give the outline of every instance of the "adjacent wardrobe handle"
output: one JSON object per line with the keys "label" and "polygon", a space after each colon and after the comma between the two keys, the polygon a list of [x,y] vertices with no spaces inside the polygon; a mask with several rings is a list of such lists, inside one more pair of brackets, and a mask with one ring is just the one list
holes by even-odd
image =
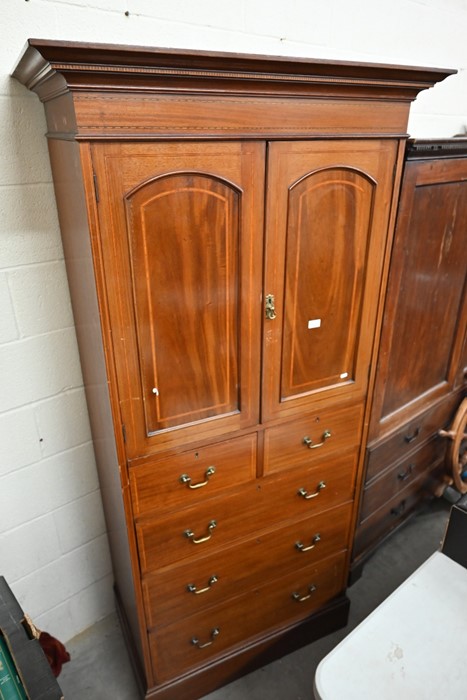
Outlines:
{"label": "adjacent wardrobe handle", "polygon": [[316,590],[316,586],[312,583],[308,588],[309,593],[307,595],[301,596],[299,593],[295,592],[292,594],[292,598],[296,601],[301,603],[304,602],[312,597],[312,595]]}
{"label": "adjacent wardrobe handle", "polygon": [[303,443],[310,449],[315,449],[323,446],[324,445],[326,440],[331,437],[332,434],[329,430],[325,430],[322,436],[323,439],[321,443],[313,444],[313,441],[307,436],[303,438]]}
{"label": "adjacent wardrobe handle", "polygon": [[210,590],[213,584],[217,582],[218,581],[218,577],[216,575],[212,575],[210,578],[207,586],[201,589],[197,589],[195,585],[193,584],[188,584],[187,586],[187,590],[192,593],[196,595],[202,594]]}
{"label": "adjacent wardrobe handle", "polygon": [[219,628],[214,628],[211,632],[210,637],[211,635],[211,640],[202,644],[201,644],[198,638],[194,637],[191,639],[191,643],[201,649],[205,648],[211,645],[219,634],[220,632]]}
{"label": "adjacent wardrobe handle", "polygon": [[295,545],[296,549],[300,551],[301,552],[306,552],[311,550],[315,548],[317,544],[321,541],[321,535],[317,532],[312,539],[312,544],[308,545],[310,546],[306,546],[301,542],[296,542]]}
{"label": "adjacent wardrobe handle", "polygon": [[213,529],[215,528],[217,524],[215,520],[211,520],[209,524],[207,529],[208,529],[209,534],[199,538],[195,538],[195,535],[193,531],[189,529],[184,531],[184,535],[189,539],[195,544],[199,544],[205,542],[211,538]]}
{"label": "adjacent wardrobe handle", "polygon": [[205,473],[205,481],[199,482],[195,484],[191,484],[191,477],[186,474],[182,474],[179,479],[182,484],[186,484],[190,489],[197,489],[207,485],[210,477],[214,474],[216,470],[214,466],[209,466]]}
{"label": "adjacent wardrobe handle", "polygon": [[411,463],[405,472],[401,472],[397,474],[397,478],[401,481],[404,481],[409,478],[409,477],[412,473],[415,467],[415,463]]}
{"label": "adjacent wardrobe handle", "polygon": [[326,483],[324,481],[320,481],[315,492],[311,493],[309,493],[303,488],[299,489],[298,494],[307,500],[309,500],[315,498],[320,494],[321,490],[325,488],[326,487]]}
{"label": "adjacent wardrobe handle", "polygon": [[417,438],[420,432],[420,427],[417,427],[413,434],[404,436],[404,440],[408,443],[410,444],[412,442]]}

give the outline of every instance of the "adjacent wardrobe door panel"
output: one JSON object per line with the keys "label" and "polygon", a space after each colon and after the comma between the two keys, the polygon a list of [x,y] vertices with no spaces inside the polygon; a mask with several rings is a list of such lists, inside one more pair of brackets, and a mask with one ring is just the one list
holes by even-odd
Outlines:
{"label": "adjacent wardrobe door panel", "polygon": [[119,329],[113,337],[120,399],[131,457],[142,455],[171,445],[173,433],[188,441],[228,430],[237,430],[257,423],[260,337],[260,279],[253,283],[252,270],[262,269],[262,227],[261,204],[263,199],[264,144],[248,144],[194,144],[94,145],[93,158],[99,185],[99,208],[104,267],[108,259],[118,266],[119,273],[106,273],[108,301],[113,327]]}
{"label": "adjacent wardrobe door panel", "polygon": [[[447,395],[459,381],[459,369],[462,365],[462,349],[463,335],[458,328],[465,328],[467,316],[466,282],[467,258],[466,234],[467,206],[467,180],[465,164],[461,159],[446,159],[438,161],[409,161],[406,167],[405,182],[399,209],[388,290],[378,369],[381,389],[375,397],[374,418],[385,432],[435,401]],[[423,348],[424,352],[413,352],[414,348]],[[373,430],[378,426],[374,421]]]}
{"label": "adjacent wardrobe door panel", "polygon": [[274,313],[265,307],[263,419],[271,419],[306,409],[318,399],[362,398],[366,390],[374,327],[374,320],[389,212],[389,202],[397,145],[390,142],[327,142],[272,143],[269,148],[266,227],[266,271],[265,294],[274,298]]}

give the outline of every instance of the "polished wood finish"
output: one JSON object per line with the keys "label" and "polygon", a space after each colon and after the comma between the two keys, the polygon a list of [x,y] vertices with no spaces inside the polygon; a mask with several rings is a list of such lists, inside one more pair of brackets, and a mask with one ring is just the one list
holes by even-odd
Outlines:
{"label": "polished wood finish", "polygon": [[13,75],[38,93],[44,103],[59,208],[112,553],[119,606],[129,636],[147,700],[194,700],[224,683],[345,624],[348,608],[345,590],[360,487],[385,287],[410,101],[421,91],[453,72],[433,69],[30,40]]}
{"label": "polished wood finish", "polygon": [[[465,228],[467,217],[467,139],[452,140],[411,142],[408,148],[388,283],[367,454],[366,475],[353,556],[355,569],[378,546],[379,542],[414,513],[426,496],[428,483],[432,493],[441,493],[449,478],[447,466],[433,471],[433,465],[443,464],[447,444],[438,433],[449,426],[466,389],[467,251]],[[407,496],[394,506],[395,492],[400,490],[399,474],[406,474]]]}

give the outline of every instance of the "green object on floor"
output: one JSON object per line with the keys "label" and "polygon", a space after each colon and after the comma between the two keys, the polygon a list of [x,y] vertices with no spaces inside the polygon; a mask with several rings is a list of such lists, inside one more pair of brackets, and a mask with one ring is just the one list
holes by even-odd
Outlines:
{"label": "green object on floor", "polygon": [[17,673],[15,665],[10,652],[4,638],[0,635],[0,698],[3,700],[28,700],[20,679]]}

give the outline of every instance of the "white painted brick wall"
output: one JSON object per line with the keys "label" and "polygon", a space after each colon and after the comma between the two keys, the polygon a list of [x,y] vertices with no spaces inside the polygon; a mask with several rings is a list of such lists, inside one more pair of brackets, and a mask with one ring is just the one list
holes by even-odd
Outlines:
{"label": "white painted brick wall", "polygon": [[0,447],[0,535],[1,569],[25,608],[43,628],[65,641],[112,610],[111,568],[65,274],[46,143],[44,110],[35,96],[8,77],[28,37],[137,44],[411,64],[459,68],[459,74],[421,95],[413,106],[409,127],[412,136],[451,136],[467,126],[467,0],[392,0],[388,2],[333,0],[123,0],[2,0],[0,22]]}

